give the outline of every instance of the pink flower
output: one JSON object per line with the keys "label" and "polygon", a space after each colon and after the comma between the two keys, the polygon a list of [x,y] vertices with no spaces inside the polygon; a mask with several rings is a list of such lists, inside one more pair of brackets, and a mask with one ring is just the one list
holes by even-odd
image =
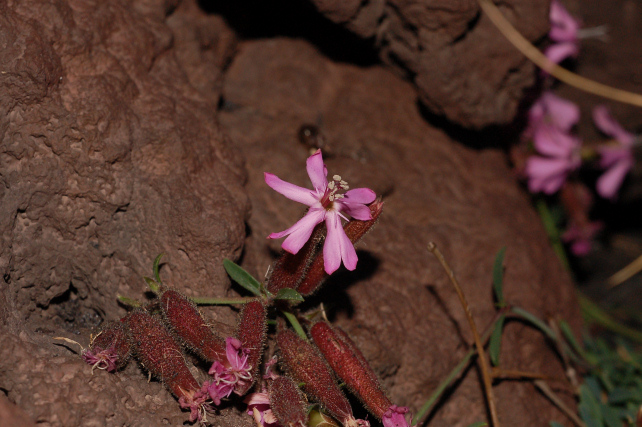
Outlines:
{"label": "pink flower", "polygon": [[104,350],[98,346],[94,348],[83,351],[81,356],[84,361],[90,365],[92,365],[92,371],[95,368],[112,372],[116,370],[116,364],[118,360],[118,355],[114,347],[109,348]]}
{"label": "pink flower", "polygon": [[545,54],[553,63],[560,63],[566,58],[578,56],[579,51],[579,34],[580,24],[578,20],[568,13],[558,0],[553,0],[550,7],[549,18],[551,22],[551,28],[549,33],[549,37],[554,43],[545,50]]}
{"label": "pink flower", "polygon": [[270,402],[268,393],[264,390],[263,391],[250,394],[244,401],[248,406],[247,414],[253,416],[258,427],[268,427],[279,426],[278,422],[271,409],[270,408]]}
{"label": "pink flower", "polygon": [[583,256],[588,255],[592,247],[592,242],[595,236],[603,226],[600,222],[590,222],[582,226],[575,223],[571,224],[561,237],[562,240],[570,245],[571,254],[572,253],[577,256]]}
{"label": "pink flower", "polygon": [[213,407],[208,402],[208,393],[207,384],[204,384],[201,390],[194,392],[190,396],[189,392],[186,396],[181,396],[179,399],[179,404],[181,408],[190,410],[190,422],[198,421],[204,424],[207,420],[206,413],[208,411],[213,411]]}
{"label": "pink flower", "polygon": [[526,162],[525,172],[528,178],[528,187],[531,192],[543,192],[547,194],[552,194],[558,191],[567,179],[568,174],[580,166],[581,160],[579,151],[581,143],[577,137],[563,132],[550,124],[542,124],[534,131],[533,140],[536,150],[544,156],[535,155],[528,158]]}
{"label": "pink flower", "polygon": [[527,130],[528,136],[532,136],[535,130],[543,124],[547,123],[564,132],[568,132],[578,123],[580,116],[580,111],[577,105],[548,91],[543,93],[537,101],[533,104],[528,113],[528,126]]}
{"label": "pink flower", "polygon": [[218,361],[214,361],[208,373],[213,376],[213,380],[209,383],[208,390],[209,394],[215,405],[220,405],[221,399],[226,398],[238,387],[244,387],[252,378],[250,372],[252,368],[248,363],[248,351],[242,347],[241,342],[237,339],[229,336],[226,340],[226,353],[228,364],[224,364]]}
{"label": "pink flower", "polygon": [[394,404],[382,415],[382,422],[384,427],[408,427],[409,424],[405,417],[409,410],[407,407],[400,407]]}
{"label": "pink flower", "polygon": [[291,227],[279,233],[272,233],[267,237],[274,239],[288,236],[282,244],[283,249],[295,255],[300,250],[310,237],[314,228],[321,222],[325,221],[327,229],[327,236],[323,247],[324,267],[325,271],[330,274],[337,270],[342,262],[348,270],[354,270],[358,259],[354,247],[342,228],[341,218],[348,220],[344,213],[358,220],[371,220],[371,214],[367,205],[375,200],[376,194],[368,188],[359,188],[347,191],[343,195],[338,191],[349,190],[348,184],[335,174],[331,182],[327,182],[327,169],[323,162],[321,150],[317,150],[314,154],[307,159],[306,165],[308,174],[314,188],[313,190],[306,189],[284,181],[272,174],[265,172],[265,182],[273,189],[290,199],[306,205],[310,207],[305,216]]}
{"label": "pink flower", "polygon": [[593,111],[593,119],[596,126],[605,134],[615,139],[620,144],[616,145],[606,145],[597,149],[601,155],[600,162],[600,166],[606,170],[599,178],[596,185],[598,194],[603,197],[609,199],[614,199],[625,177],[634,164],[634,158],[632,149],[636,139],[635,135],[625,130],[614,120],[606,106],[597,106]]}

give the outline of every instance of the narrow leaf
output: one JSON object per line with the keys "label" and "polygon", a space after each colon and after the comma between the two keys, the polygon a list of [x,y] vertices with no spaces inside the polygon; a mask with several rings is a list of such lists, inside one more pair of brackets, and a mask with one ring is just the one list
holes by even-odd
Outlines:
{"label": "narrow leaf", "polygon": [[144,279],[147,284],[152,292],[157,293],[159,292],[160,288],[159,284],[154,280],[153,279],[148,277],[144,277]]}
{"label": "narrow leaf", "polygon": [[506,305],[503,294],[503,283],[504,269],[503,265],[506,249],[505,245],[498,252],[495,259],[493,269],[493,288],[497,303],[499,307],[503,307]]}
{"label": "narrow leaf", "polygon": [[281,288],[277,293],[275,297],[275,299],[280,300],[285,300],[303,302],[304,300],[302,296],[295,290],[290,288]]}
{"label": "narrow leaf", "polygon": [[521,308],[517,307],[512,307],[511,311],[519,316],[524,320],[530,323],[537,328],[542,332],[549,338],[555,341],[557,337],[553,330],[549,327],[540,319],[531,313]]}
{"label": "narrow leaf", "polygon": [[549,427],[563,427],[563,425],[558,422],[554,421],[551,421],[549,425],[551,426]]}
{"label": "narrow leaf", "polygon": [[477,422],[470,425],[467,427],[484,427],[488,426],[487,422],[483,422]]}
{"label": "narrow leaf", "polygon": [[238,265],[232,261],[228,259],[224,259],[223,264],[224,267],[229,276],[237,283],[247,290],[256,295],[259,296],[261,295],[261,284],[246,271]]}
{"label": "narrow leaf", "polygon": [[499,358],[501,347],[501,342],[503,330],[505,319],[505,315],[501,315],[497,321],[494,329],[491,335],[489,342],[489,350],[490,360],[493,366],[499,366]]}
{"label": "narrow leaf", "polygon": [[142,307],[142,303],[134,299],[120,295],[117,295],[117,299],[122,303],[129,306],[136,308],[138,307]]}
{"label": "narrow leaf", "polygon": [[160,278],[159,271],[159,267],[161,259],[162,258],[164,254],[162,253],[155,258],[153,265],[153,272],[155,279],[158,284],[162,283]]}
{"label": "narrow leaf", "polygon": [[294,314],[286,311],[282,311],[282,312],[291,324],[294,329],[300,337],[306,341],[309,341],[306,334],[298,320]]}

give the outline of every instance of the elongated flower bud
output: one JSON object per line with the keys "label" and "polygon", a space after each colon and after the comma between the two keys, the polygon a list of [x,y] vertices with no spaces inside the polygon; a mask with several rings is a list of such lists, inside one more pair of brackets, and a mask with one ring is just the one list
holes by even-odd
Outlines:
{"label": "elongated flower bud", "polygon": [[201,387],[192,375],[187,366],[179,345],[170,333],[159,319],[142,310],[135,310],[125,317],[125,323],[128,328],[131,345],[136,357],[143,367],[153,375],[163,381],[167,388],[178,398],[181,408],[189,409],[191,413],[190,417],[191,421],[203,419],[205,414],[207,395],[205,387]]}
{"label": "elongated flower bud", "polygon": [[315,227],[311,237],[299,251],[295,255],[284,250],[279,258],[274,262],[272,270],[266,284],[268,291],[275,294],[280,290],[286,288],[296,289],[299,284],[304,278],[310,264],[320,249],[320,243],[323,239],[325,233],[325,229],[321,223]]}
{"label": "elongated flower bud", "polygon": [[120,321],[116,322],[110,322],[103,327],[97,335],[93,336],[89,348],[83,350],[81,355],[84,361],[92,366],[92,371],[94,368],[103,369],[109,372],[115,371],[125,366],[129,359],[131,354],[131,346],[123,323]]}
{"label": "elongated flower bud", "polygon": [[[296,289],[302,296],[308,296],[314,293],[323,283],[328,276],[324,268],[324,261],[322,253],[318,253],[310,264],[305,276]],[[367,221],[353,220],[347,222],[343,227],[347,236],[354,245],[374,226],[382,212],[383,208],[383,201],[377,200],[368,206],[371,213],[372,219]]]}
{"label": "elongated flower bud", "polygon": [[267,329],[266,318],[267,314],[265,305],[261,301],[257,300],[248,303],[244,305],[240,315],[236,336],[240,341],[242,346],[247,352],[247,363],[249,366],[251,379],[247,381],[238,382],[235,388],[235,394],[244,395],[252,386],[258,377],[259,367],[265,343]]}
{"label": "elongated flower bud", "polygon": [[333,328],[326,322],[321,321],[314,324],[309,331],[315,343],[321,351],[336,374],[346,385],[354,395],[358,397],[372,414],[383,421],[385,427],[399,426],[397,427],[408,426],[404,416],[409,409],[394,405],[386,395],[376,375],[352,340],[346,333],[338,328]]}
{"label": "elongated flower bud", "polygon": [[307,410],[307,403],[302,393],[291,378],[281,376],[270,382],[269,393],[270,408],[277,419],[282,426],[293,427],[306,427],[308,419]]}
{"label": "elongated flower bud", "polygon": [[169,328],[181,342],[182,344],[204,360],[210,362],[226,360],[226,348],[224,339],[213,332],[207,324],[199,312],[195,304],[186,297],[178,292],[170,289],[164,291],[159,297],[159,305],[165,321]]}
{"label": "elongated flower bud", "polygon": [[360,424],[354,418],[350,404],[335,382],[333,375],[325,361],[312,344],[302,339],[294,332],[290,330],[281,330],[277,336],[277,344],[281,354],[281,358],[288,372],[295,381],[302,383],[304,391],[318,402],[333,416],[347,426],[353,427]]}

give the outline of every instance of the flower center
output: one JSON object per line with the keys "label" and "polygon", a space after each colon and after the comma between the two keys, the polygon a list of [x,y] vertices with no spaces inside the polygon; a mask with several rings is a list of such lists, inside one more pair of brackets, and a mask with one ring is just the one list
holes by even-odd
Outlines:
{"label": "flower center", "polygon": [[348,183],[342,179],[340,175],[334,175],[331,182],[329,181],[325,192],[320,200],[322,207],[326,210],[332,210],[334,206],[334,201],[339,199],[344,198],[344,194],[338,193],[340,191],[347,191],[349,188]]}

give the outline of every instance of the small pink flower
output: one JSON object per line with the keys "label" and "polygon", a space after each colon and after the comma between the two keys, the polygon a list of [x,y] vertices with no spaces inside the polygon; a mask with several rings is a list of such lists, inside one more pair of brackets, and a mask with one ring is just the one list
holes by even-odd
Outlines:
{"label": "small pink flower", "polygon": [[579,52],[579,38],[580,22],[570,14],[561,4],[558,0],[553,0],[550,7],[549,18],[551,22],[551,28],[549,32],[549,37],[554,43],[545,50],[545,54],[553,63],[560,63],[565,59],[571,57],[576,57]]}
{"label": "small pink flower", "polygon": [[109,348],[104,350],[99,347],[94,347],[96,348],[84,350],[81,356],[84,361],[90,365],[92,365],[92,371],[95,368],[112,372],[116,370],[116,364],[118,360],[118,355],[114,347]]}
{"label": "small pink flower", "polygon": [[543,124],[549,124],[564,132],[570,132],[573,127],[578,123],[580,116],[580,111],[578,106],[572,102],[556,95],[552,92],[548,91],[542,94],[529,110],[528,115],[528,123],[527,134],[532,137],[533,131]]}
{"label": "small pink flower", "polygon": [[632,149],[636,139],[635,135],[623,129],[615,120],[611,115],[607,107],[602,105],[596,107],[593,111],[593,119],[596,126],[605,134],[615,139],[620,144],[616,145],[606,145],[598,148],[600,155],[600,166],[606,170],[600,177],[597,182],[597,191],[600,196],[609,199],[614,199],[625,177],[634,164],[634,158]]}
{"label": "small pink flower", "polygon": [[208,390],[209,394],[215,405],[220,405],[221,399],[226,398],[238,387],[240,388],[246,385],[252,378],[250,372],[252,368],[248,363],[248,351],[242,347],[241,342],[237,339],[229,336],[226,340],[226,354],[229,367],[219,361],[215,361],[209,371],[209,374],[213,376],[213,380],[209,383]]}
{"label": "small pink flower", "polygon": [[409,410],[407,407],[400,407],[394,404],[382,415],[382,422],[384,427],[408,427],[409,424],[405,417]]}
{"label": "small pink flower", "polygon": [[570,244],[570,252],[577,256],[585,256],[589,254],[592,247],[592,243],[595,236],[603,227],[602,223],[596,222],[590,222],[581,226],[577,224],[573,223],[570,225],[561,237],[564,242]]}
{"label": "small pink flower", "polygon": [[284,181],[272,174],[265,172],[265,182],[273,189],[290,199],[306,205],[310,207],[305,216],[291,227],[281,232],[269,234],[268,238],[274,239],[288,236],[282,244],[283,249],[293,254],[297,253],[308,240],[317,224],[325,221],[327,229],[327,236],[323,247],[324,267],[325,271],[330,274],[337,270],[342,262],[348,270],[354,270],[358,259],[353,245],[345,233],[341,222],[341,218],[348,220],[344,213],[358,220],[371,220],[371,214],[367,205],[375,200],[376,194],[368,188],[359,188],[347,191],[343,194],[338,192],[349,189],[347,183],[336,174],[329,183],[327,177],[327,169],[324,165],[321,150],[317,150],[314,154],[307,159],[306,165],[308,174],[314,188],[313,190],[306,189]]}
{"label": "small pink flower", "polygon": [[536,150],[544,156],[535,155],[528,158],[526,162],[525,172],[528,178],[528,187],[531,192],[543,192],[547,194],[552,194],[558,191],[567,179],[568,174],[580,166],[581,162],[579,149],[581,144],[579,139],[548,124],[542,124],[534,131],[533,140]]}
{"label": "small pink flower", "polygon": [[190,410],[190,422],[198,421],[203,423],[207,421],[206,412],[214,410],[210,403],[208,403],[209,398],[208,393],[208,385],[207,383],[203,385],[201,390],[195,392],[191,397],[183,396],[179,397],[179,404],[181,408]]}
{"label": "small pink flower", "polygon": [[253,416],[258,427],[273,427],[280,426],[270,407],[270,402],[268,393],[264,389],[263,391],[250,394],[244,401],[248,406],[247,414]]}

